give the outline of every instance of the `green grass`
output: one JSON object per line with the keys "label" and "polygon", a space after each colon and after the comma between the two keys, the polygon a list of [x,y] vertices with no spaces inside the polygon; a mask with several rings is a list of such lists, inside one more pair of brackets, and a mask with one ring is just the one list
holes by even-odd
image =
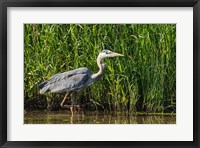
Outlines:
{"label": "green grass", "polygon": [[106,59],[103,61],[106,65],[107,69],[103,79],[94,84],[84,91],[81,97],[89,110],[97,108],[107,111],[113,111],[120,112],[129,111],[134,112],[138,111],[155,112],[175,112],[176,102],[176,24],[26,24],[24,27],[24,71],[25,75],[24,82],[24,87],[25,101],[35,100],[41,97],[37,88],[37,84],[48,79],[56,73],[63,72],[81,67],[87,67],[94,72],[98,71],[96,59],[100,51],[107,49],[124,54],[124,57]]}

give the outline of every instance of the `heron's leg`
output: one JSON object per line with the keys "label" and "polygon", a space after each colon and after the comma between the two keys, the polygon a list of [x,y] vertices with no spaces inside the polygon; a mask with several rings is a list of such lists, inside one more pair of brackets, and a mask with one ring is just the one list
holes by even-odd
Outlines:
{"label": "heron's leg", "polygon": [[71,115],[73,116],[74,115],[73,112],[73,106],[70,106]]}
{"label": "heron's leg", "polygon": [[76,92],[75,98],[73,106],[74,108],[74,112],[75,114],[79,114],[79,113],[81,109],[80,105],[79,96],[80,93],[78,92]]}
{"label": "heron's leg", "polygon": [[50,111],[51,110],[51,106],[52,102],[50,98],[49,97],[48,95],[46,99],[47,101],[47,110]]}
{"label": "heron's leg", "polygon": [[66,94],[60,105],[62,107],[64,107],[64,103],[67,98],[69,94],[70,93],[66,93]]}
{"label": "heron's leg", "polygon": [[79,99],[80,101],[78,107],[78,112],[80,112],[81,110],[82,115],[86,115],[86,112],[84,104],[81,103],[81,101],[80,97],[83,91],[84,90],[80,91],[78,95],[79,95]]}
{"label": "heron's leg", "polygon": [[81,105],[81,110],[83,115],[86,115],[86,110],[84,105]]}
{"label": "heron's leg", "polygon": [[81,110],[82,114],[86,114],[85,113],[84,107],[81,103],[80,97],[83,91],[82,90],[77,93],[77,98],[79,98],[79,102],[76,106],[77,112],[77,114],[79,114]]}
{"label": "heron's leg", "polygon": [[74,115],[73,110],[74,104],[74,100],[76,95],[77,94],[73,93],[71,99],[71,104],[70,109],[72,116]]}
{"label": "heron's leg", "polygon": [[77,114],[79,114],[81,109],[81,106],[79,105],[75,106],[77,107]]}

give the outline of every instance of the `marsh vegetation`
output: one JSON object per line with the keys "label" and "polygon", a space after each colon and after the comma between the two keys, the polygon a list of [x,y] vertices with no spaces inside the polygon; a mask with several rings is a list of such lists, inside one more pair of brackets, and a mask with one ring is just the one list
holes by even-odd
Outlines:
{"label": "marsh vegetation", "polygon": [[98,68],[96,63],[96,59],[99,53],[104,49],[108,49],[123,54],[125,57],[105,59],[103,62],[106,64],[106,72],[103,78],[85,90],[76,101],[82,103],[87,111],[115,112],[120,113],[134,113],[138,112],[153,113],[176,113],[176,24],[24,24],[24,104],[25,110],[37,110],[39,109],[60,110],[59,102],[63,99],[64,95],[60,94],[56,95],[49,95],[47,100],[47,95],[40,95],[37,86],[40,83],[48,79],[55,74],[75,69],[81,67],[88,67],[92,72],[97,72]]}

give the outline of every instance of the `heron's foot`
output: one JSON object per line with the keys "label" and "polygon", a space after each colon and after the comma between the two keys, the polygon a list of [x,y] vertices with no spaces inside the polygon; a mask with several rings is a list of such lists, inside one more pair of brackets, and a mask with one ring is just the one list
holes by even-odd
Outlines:
{"label": "heron's foot", "polygon": [[82,110],[80,105],[76,105],[75,108],[75,113],[78,114],[79,114],[81,110]]}
{"label": "heron's foot", "polygon": [[70,110],[72,115],[77,114],[79,114],[82,109],[80,105],[70,105]]}
{"label": "heron's foot", "polygon": [[67,108],[74,107],[75,108],[79,108],[81,106],[79,105],[63,105],[60,107]]}
{"label": "heron's foot", "polygon": [[82,109],[81,105],[62,105],[60,104],[61,107],[64,108],[70,109],[71,114],[74,115],[74,114],[78,114],[82,111],[83,114],[85,114],[85,112],[83,108]]}

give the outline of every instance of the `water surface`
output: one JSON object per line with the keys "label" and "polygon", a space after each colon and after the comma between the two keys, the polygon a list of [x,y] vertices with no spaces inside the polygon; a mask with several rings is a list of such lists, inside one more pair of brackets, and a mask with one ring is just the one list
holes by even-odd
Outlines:
{"label": "water surface", "polygon": [[176,116],[174,115],[152,115],[154,114],[146,115],[112,115],[108,114],[106,115],[102,113],[91,112],[87,112],[87,114],[86,115],[78,114],[71,116],[70,112],[66,111],[55,111],[51,112],[43,111],[32,111],[30,112],[26,112],[24,115],[24,124],[176,124]]}

